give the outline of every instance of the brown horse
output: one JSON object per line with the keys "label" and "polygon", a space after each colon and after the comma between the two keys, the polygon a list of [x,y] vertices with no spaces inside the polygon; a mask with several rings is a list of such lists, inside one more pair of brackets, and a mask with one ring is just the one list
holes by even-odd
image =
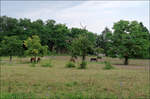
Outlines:
{"label": "brown horse", "polygon": [[71,58],[70,61],[75,63],[75,58]]}
{"label": "brown horse", "polygon": [[40,60],[40,56],[39,58],[38,56],[37,63],[40,62],[41,58]]}
{"label": "brown horse", "polygon": [[30,60],[31,64],[33,62],[36,62],[36,58],[32,57]]}

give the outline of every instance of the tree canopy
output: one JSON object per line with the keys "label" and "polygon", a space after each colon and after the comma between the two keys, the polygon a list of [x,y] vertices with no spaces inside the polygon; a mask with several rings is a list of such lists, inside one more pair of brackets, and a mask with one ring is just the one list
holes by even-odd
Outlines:
{"label": "tree canopy", "polygon": [[4,37],[2,41],[1,40],[0,49],[0,54],[6,56],[10,56],[10,62],[12,60],[12,56],[18,56],[22,54],[23,54],[23,44],[21,40],[18,40],[20,39],[16,36],[14,36],[6,37],[8,36]]}
{"label": "tree canopy", "polygon": [[[15,46],[21,46],[22,49],[21,49],[20,53],[23,53],[30,49],[26,47],[24,42],[22,41],[28,40],[26,39],[31,40],[33,35],[35,35],[39,37],[40,38],[36,41],[39,42],[39,46],[47,46],[48,48],[48,52],[57,53],[64,54],[62,53],[69,54],[70,51],[72,46],[72,43],[76,44],[77,43],[82,44],[81,42],[79,43],[79,41],[86,39],[86,44],[84,45],[88,47],[88,46],[89,41],[91,46],[92,44],[92,50],[86,52],[87,56],[89,54],[95,54],[96,49],[100,48],[103,49],[102,53],[103,53],[107,56],[114,57],[127,58],[125,59],[132,58],[150,58],[149,52],[148,49],[150,49],[150,45],[149,41],[150,37],[150,34],[148,30],[143,24],[142,22],[133,21],[121,20],[115,23],[114,24],[112,30],[107,27],[101,32],[103,33],[98,33],[96,34],[90,31],[89,31],[85,28],[79,28],[75,27],[69,28],[64,24],[58,23],[54,20],[51,19],[44,21],[40,19],[34,21],[30,21],[32,20],[26,18],[22,19],[22,18],[18,19],[10,17],[4,16],[0,16],[0,24],[1,22],[0,31],[0,50],[5,49],[3,48],[9,49],[11,45],[7,44],[7,48],[4,45],[7,41],[13,39],[10,43],[15,42],[22,42],[22,44]],[[0,55],[8,55],[8,52],[2,54],[2,50]],[[14,37],[17,41],[13,41]],[[81,36],[86,35],[86,38]],[[14,53],[13,53],[13,55],[19,55]],[[7,37],[8,40],[6,40]],[[16,50],[18,50],[17,47]],[[19,54],[22,55],[24,54]]]}
{"label": "tree canopy", "polygon": [[36,59],[36,56],[42,56],[47,54],[47,46],[42,46],[40,42],[41,42],[39,37],[35,35],[33,35],[33,36],[28,38],[28,39],[24,41],[24,44],[27,49],[25,52],[27,55],[30,55],[35,57]]}
{"label": "tree canopy", "polygon": [[136,21],[131,21],[131,22],[123,20],[118,21],[120,22],[115,23],[113,27],[114,31],[112,38],[112,43],[113,47],[112,45],[113,50],[112,51],[114,55],[117,55],[122,58],[125,58],[125,62],[124,64],[128,65],[128,58],[141,57],[145,57],[147,56],[149,52],[148,51],[150,43],[149,40],[149,34],[150,36],[149,32],[144,30],[142,25]]}

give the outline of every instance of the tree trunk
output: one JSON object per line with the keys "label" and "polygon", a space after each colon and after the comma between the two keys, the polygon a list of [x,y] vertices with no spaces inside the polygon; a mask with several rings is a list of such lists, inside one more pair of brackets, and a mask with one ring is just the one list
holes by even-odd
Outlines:
{"label": "tree trunk", "polygon": [[36,60],[37,60],[35,55],[35,60],[34,61],[36,64]]}
{"label": "tree trunk", "polygon": [[12,60],[12,56],[10,56],[10,63]]}
{"label": "tree trunk", "polygon": [[82,57],[82,61],[85,61],[86,56],[84,54]]}
{"label": "tree trunk", "polygon": [[128,57],[125,57],[124,65],[128,65]]}

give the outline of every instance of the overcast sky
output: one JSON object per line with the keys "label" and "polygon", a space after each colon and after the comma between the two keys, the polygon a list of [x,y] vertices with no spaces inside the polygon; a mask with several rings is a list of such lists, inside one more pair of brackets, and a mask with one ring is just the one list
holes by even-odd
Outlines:
{"label": "overcast sky", "polygon": [[143,23],[148,29],[149,27],[149,1],[1,1],[1,16],[5,15],[10,17],[19,18],[29,18],[32,20],[41,19],[44,21],[48,19],[52,19],[56,20],[57,23],[65,23],[67,26],[72,27],[77,27],[81,28],[80,23],[81,21],[82,25],[87,25],[87,29],[91,31],[100,34],[106,26],[110,28],[111,29],[113,25],[113,23],[119,21],[120,19],[133,21],[131,20],[136,20]]}

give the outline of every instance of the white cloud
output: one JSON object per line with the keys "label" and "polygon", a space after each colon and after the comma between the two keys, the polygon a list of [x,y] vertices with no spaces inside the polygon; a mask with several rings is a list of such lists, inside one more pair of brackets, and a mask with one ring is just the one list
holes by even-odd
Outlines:
{"label": "white cloud", "polygon": [[80,24],[81,21],[84,25],[87,25],[87,28],[91,31],[100,33],[105,27],[105,26],[109,26],[107,27],[112,28],[113,23],[120,20],[120,19],[129,20],[136,20],[144,22],[147,26],[148,22],[145,21],[148,20],[148,16],[143,18],[139,16],[132,16],[127,13],[129,11],[125,12],[123,12],[127,14],[121,14],[123,13],[122,10],[120,9],[125,9],[130,7],[131,8],[137,7],[137,8],[141,6],[144,2],[138,1],[140,2],[130,1],[114,1],[110,2],[92,1],[87,1],[86,3],[76,6],[72,8],[65,9],[56,14],[56,18],[58,21],[62,21],[66,23],[67,23],[68,26],[73,27],[81,27]]}
{"label": "white cloud", "polygon": [[[80,21],[83,25],[87,25],[87,29],[93,32],[95,32],[100,33],[105,27],[106,26],[110,28],[112,27],[113,23],[120,20],[120,19],[129,20],[133,20],[142,21],[148,28],[149,26],[149,15],[148,10],[149,12],[149,6],[148,1],[88,1],[80,3],[81,2],[76,2],[74,3],[78,3],[74,6],[73,5],[74,2],[71,3],[72,2],[65,1],[63,4],[59,3],[60,4],[55,4],[59,2],[55,2],[52,4],[46,3],[48,4],[34,4],[34,7],[37,9],[31,9],[25,10],[25,11],[18,14],[18,17],[23,17],[30,18],[33,20],[39,19],[40,18],[44,20],[51,19],[53,19],[57,21],[55,22],[61,23],[65,23],[67,26],[72,27],[77,27],[81,28],[80,23]],[[33,8],[31,6],[27,6],[25,7],[29,7]],[[47,6],[49,5],[54,5],[52,6]]]}

